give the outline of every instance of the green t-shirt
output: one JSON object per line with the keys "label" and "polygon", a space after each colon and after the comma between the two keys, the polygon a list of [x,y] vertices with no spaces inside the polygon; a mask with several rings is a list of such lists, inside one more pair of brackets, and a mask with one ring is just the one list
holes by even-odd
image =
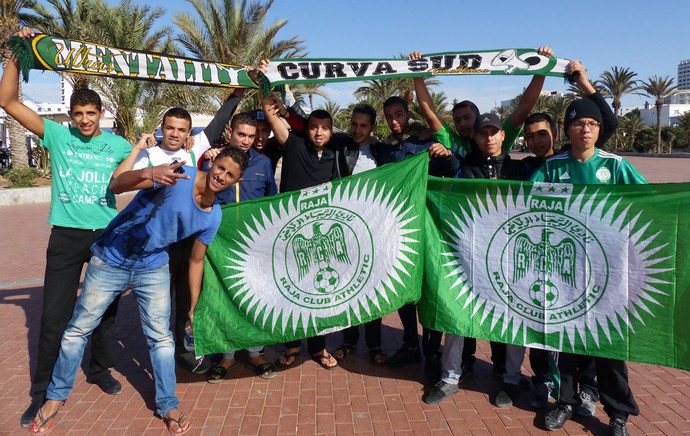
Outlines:
{"label": "green t-shirt", "polygon": [[131,146],[124,138],[105,132],[91,138],[81,136],[75,128],[69,128],[49,120],[44,120],[44,134],[42,145],[50,151],[52,181],[51,192],[51,204],[48,223],[59,226],[82,229],[101,229],[106,227],[110,221],[117,213],[114,194],[108,189],[110,178],[113,172],[132,150]]}
{"label": "green t-shirt", "polygon": [[569,151],[549,158],[531,176],[530,181],[575,184],[647,184],[647,180],[628,162],[621,157],[595,148],[595,154],[585,162],[581,162],[571,156]]}
{"label": "green t-shirt", "polygon": [[[451,150],[455,154],[463,158],[472,150],[473,141],[460,137],[457,131],[444,122],[442,127],[432,135],[435,140]],[[508,118],[503,123],[503,129],[505,133],[505,138],[503,144],[503,151],[508,154],[512,149],[517,138],[522,133],[522,128],[516,129],[512,124]]]}

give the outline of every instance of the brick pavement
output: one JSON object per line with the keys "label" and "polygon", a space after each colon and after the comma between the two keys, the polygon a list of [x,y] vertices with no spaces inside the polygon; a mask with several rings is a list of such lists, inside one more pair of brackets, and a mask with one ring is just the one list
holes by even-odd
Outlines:
{"label": "brick pavement", "polygon": [[[476,371],[462,385],[458,394],[436,406],[425,405],[421,400],[424,389],[423,368],[420,363],[400,370],[370,366],[364,343],[337,370],[325,371],[308,359],[305,350],[297,366],[268,381],[257,378],[246,366],[234,370],[222,384],[208,384],[203,377],[179,371],[177,391],[183,411],[190,413],[192,421],[191,435],[273,435],[278,434],[399,435],[494,434],[528,435],[549,433],[536,427],[542,422],[543,412],[536,413],[529,408],[529,390],[523,389],[517,405],[508,409],[494,408],[488,399],[501,385],[491,376],[488,343],[479,340]],[[49,227],[46,223],[48,204],[0,207],[0,239],[2,254],[0,265],[0,316],[4,352],[0,358],[0,434],[28,434],[18,424],[20,415],[29,403],[30,373],[34,365],[41,306],[41,285]],[[102,393],[97,386],[86,383],[83,371],[78,374],[74,391],[59,414],[59,421],[51,435],[142,434],[167,434],[163,422],[154,416],[154,397],[150,363],[133,296],[127,293],[122,300],[117,320],[115,346],[120,350],[113,374],[124,384],[122,395],[112,397]],[[660,366],[631,363],[629,367],[631,385],[641,409],[641,416],[629,418],[632,435],[690,434],[690,373]],[[690,181],[690,174],[684,165],[687,160],[666,160],[661,164],[654,159],[634,162],[651,181]],[[599,404],[595,417],[574,419],[554,435],[607,435],[607,420]],[[384,318],[384,345],[389,356],[400,346],[401,327],[396,314]],[[329,349],[339,346],[339,333],[328,338]],[[274,358],[279,350],[268,347],[267,355]],[[237,353],[241,362],[246,356]]]}

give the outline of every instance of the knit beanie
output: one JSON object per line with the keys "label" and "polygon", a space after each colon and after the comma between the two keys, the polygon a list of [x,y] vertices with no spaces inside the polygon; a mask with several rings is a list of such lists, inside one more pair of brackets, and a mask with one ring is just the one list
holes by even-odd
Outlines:
{"label": "knit beanie", "polygon": [[600,123],[602,123],[602,118],[600,110],[594,102],[587,98],[584,98],[573,101],[568,107],[564,121],[564,129],[567,131],[571,123],[575,120],[581,118],[590,118],[594,119]]}

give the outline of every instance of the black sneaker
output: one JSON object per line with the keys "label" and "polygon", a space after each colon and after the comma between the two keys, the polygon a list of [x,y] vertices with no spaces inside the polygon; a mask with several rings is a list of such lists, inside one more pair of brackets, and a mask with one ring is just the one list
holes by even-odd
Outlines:
{"label": "black sneaker", "polygon": [[20,419],[20,423],[21,427],[28,428],[37,415],[39,410],[45,402],[45,398],[41,395],[33,398],[28,408],[25,410]]}
{"label": "black sneaker", "polygon": [[518,386],[513,384],[504,383],[501,390],[494,399],[494,404],[496,407],[503,408],[511,407],[514,401],[518,396]]}
{"label": "black sneaker", "polygon": [[551,430],[556,430],[561,429],[568,420],[572,418],[572,406],[568,405],[561,404],[557,404],[555,408],[554,408],[545,415],[545,419],[544,424],[546,429]]}
{"label": "black sneaker", "polygon": [[421,361],[421,354],[418,348],[408,348],[407,346],[403,345],[396,353],[387,360],[387,364],[392,367],[400,367],[412,363],[417,363]]}
{"label": "black sneaker", "polygon": [[119,395],[122,391],[122,387],[121,383],[117,380],[109,373],[96,380],[92,380],[89,382],[95,384],[98,386],[106,393],[110,395]]}
{"label": "black sneaker", "polygon": [[208,372],[211,367],[211,363],[202,357],[198,358],[196,357],[194,352],[181,353],[176,356],[176,360],[179,365],[186,370],[196,374],[204,374]]}
{"label": "black sneaker", "polygon": [[623,418],[617,417],[611,419],[609,427],[611,436],[629,436],[629,433],[627,429],[627,421]]}
{"label": "black sneaker", "polygon": [[439,403],[449,396],[453,395],[459,391],[458,385],[454,384],[450,384],[445,382],[441,380],[432,388],[428,394],[423,400],[427,404],[434,405]]}

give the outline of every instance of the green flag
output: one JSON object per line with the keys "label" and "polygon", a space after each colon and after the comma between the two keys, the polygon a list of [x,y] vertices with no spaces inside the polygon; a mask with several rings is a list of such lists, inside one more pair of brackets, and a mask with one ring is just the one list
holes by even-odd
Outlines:
{"label": "green flag", "polygon": [[196,351],[198,355],[223,352],[314,336],[379,318],[420,297],[422,275],[423,233],[428,156],[422,154],[365,173],[305,190],[224,206],[221,228],[207,252],[202,293],[195,311],[194,326]]}
{"label": "green flag", "polygon": [[563,351],[690,369],[689,339],[690,333],[690,216],[690,191],[687,184],[625,185],[574,185],[473,180],[430,179],[427,196],[424,293],[418,307],[423,326],[459,335]]}

